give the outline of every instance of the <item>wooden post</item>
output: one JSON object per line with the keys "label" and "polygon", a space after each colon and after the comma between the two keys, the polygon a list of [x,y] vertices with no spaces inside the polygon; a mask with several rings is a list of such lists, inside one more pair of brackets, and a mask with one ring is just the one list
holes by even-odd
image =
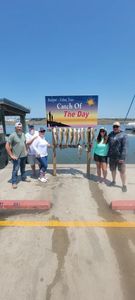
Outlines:
{"label": "wooden post", "polygon": [[90,154],[91,146],[90,148],[91,137],[90,139],[91,134],[91,130],[89,127],[87,130],[87,176],[91,175],[90,174],[90,158],[91,158]]}
{"label": "wooden post", "polygon": [[1,119],[3,127],[3,132],[6,136],[6,131],[5,118],[5,114],[3,109],[1,109]]}
{"label": "wooden post", "polygon": [[90,145],[88,145],[87,154],[87,174],[89,177],[90,173],[90,161],[91,157],[90,152]]}
{"label": "wooden post", "polygon": [[53,176],[56,176],[56,148],[54,139],[53,134],[53,128],[52,131],[52,138],[53,152]]}
{"label": "wooden post", "polygon": [[20,121],[22,124],[23,128],[23,132],[26,133],[26,127],[25,114],[24,115],[20,115]]}
{"label": "wooden post", "polygon": [[53,147],[53,175],[56,176],[56,148],[54,144]]}
{"label": "wooden post", "polygon": [[90,170],[91,156],[91,151],[92,145],[94,138],[95,129],[91,127],[90,129],[90,126],[87,130],[87,148],[88,146],[87,153],[87,173],[88,177],[90,174]]}

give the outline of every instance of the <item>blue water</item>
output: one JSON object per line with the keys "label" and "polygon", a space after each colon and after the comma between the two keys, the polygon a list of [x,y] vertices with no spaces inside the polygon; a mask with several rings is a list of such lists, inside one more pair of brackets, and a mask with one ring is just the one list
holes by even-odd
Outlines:
{"label": "blue water", "polygon": [[[66,148],[61,150],[58,148],[57,147],[56,154],[57,163],[62,164],[85,164],[86,162],[87,155],[86,148],[83,148],[81,156],[77,148]],[[128,139],[128,146],[127,163],[130,164],[134,164],[135,162],[135,135],[133,134],[129,134],[127,135]],[[47,129],[46,134],[46,140],[50,143],[52,143],[52,134]],[[12,125],[8,125],[7,124],[6,129],[7,134],[9,134],[14,131],[14,126]],[[52,163],[52,149],[48,149],[48,162],[51,163]],[[110,124],[105,126],[107,130],[108,134],[111,130],[112,132],[112,124],[111,126]],[[100,127],[104,126],[102,125],[98,125],[96,128],[96,136],[98,132]],[[41,126],[42,125],[35,125],[35,129],[38,130]],[[121,129],[124,130],[124,126],[121,126]],[[45,127],[44,124],[43,127]]]}

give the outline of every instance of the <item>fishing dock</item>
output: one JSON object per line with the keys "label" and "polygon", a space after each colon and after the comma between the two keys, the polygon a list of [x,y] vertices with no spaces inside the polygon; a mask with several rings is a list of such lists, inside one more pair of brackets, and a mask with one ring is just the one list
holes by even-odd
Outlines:
{"label": "fishing dock", "polygon": [[[19,181],[17,190],[13,190],[10,180],[12,167],[10,162],[5,169],[0,170],[0,200],[49,200],[52,204],[52,208],[46,212],[37,210],[31,211],[22,210],[0,211],[0,262],[1,266],[0,273],[0,278],[1,300],[20,299],[43,300],[68,299],[75,300],[82,299],[89,300],[91,294],[91,299],[97,300],[101,298],[105,300],[114,300],[114,296],[121,300],[126,299],[134,299],[135,289],[134,281],[135,259],[135,251],[134,247],[135,233],[135,216],[134,211],[112,211],[110,205],[113,200],[134,200],[135,188],[134,165],[127,165],[127,181],[128,193],[122,193],[120,179],[118,173],[116,187],[110,187],[102,183],[97,183],[96,169],[95,165],[91,165],[91,174],[89,178],[86,175],[86,165],[57,165],[57,175],[53,177],[53,165],[49,165],[48,172],[48,183],[40,183],[37,179],[33,179],[28,183]],[[27,165],[27,176],[30,177],[30,167]],[[108,184],[111,179],[110,172],[108,170]]]}

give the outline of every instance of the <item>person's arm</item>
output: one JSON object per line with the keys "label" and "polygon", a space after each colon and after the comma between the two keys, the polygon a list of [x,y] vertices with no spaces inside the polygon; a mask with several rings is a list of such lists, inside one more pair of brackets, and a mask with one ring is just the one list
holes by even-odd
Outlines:
{"label": "person's arm", "polygon": [[35,140],[33,143],[33,145],[32,145],[35,152],[37,156],[41,156],[40,155],[38,148],[39,140]]}
{"label": "person's arm", "polygon": [[109,144],[107,142],[106,146],[107,150],[106,148],[107,155],[108,157],[109,148]]}
{"label": "person's arm", "polygon": [[32,144],[35,139],[37,139],[38,136],[33,137],[32,139],[28,140],[26,136],[26,145],[29,146]]}
{"label": "person's arm", "polygon": [[124,135],[121,141],[121,156],[119,160],[119,162],[123,162],[126,158],[127,148],[127,137],[128,136]]}
{"label": "person's arm", "polygon": [[92,145],[92,147],[91,154],[93,158],[95,151],[97,145],[97,141],[96,139]]}
{"label": "person's arm", "polygon": [[51,148],[53,146],[51,144],[47,143],[47,147]]}
{"label": "person's arm", "polygon": [[11,159],[16,160],[17,160],[17,157],[14,155],[13,154],[11,148],[11,144],[8,142],[7,141],[5,147],[8,154],[11,158]]}

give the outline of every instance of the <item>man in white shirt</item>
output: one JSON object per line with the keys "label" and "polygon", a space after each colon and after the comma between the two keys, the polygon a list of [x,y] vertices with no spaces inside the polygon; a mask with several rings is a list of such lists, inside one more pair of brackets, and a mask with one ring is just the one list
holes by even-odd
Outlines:
{"label": "man in white shirt", "polygon": [[33,142],[33,146],[35,153],[36,151],[37,160],[39,161],[40,165],[40,175],[38,179],[42,182],[46,182],[47,180],[46,176],[45,176],[48,165],[48,155],[47,148],[52,146],[45,140],[45,131],[46,131],[42,126],[39,130],[39,135],[37,139]]}
{"label": "man in white shirt", "polygon": [[35,131],[34,126],[35,125],[30,125],[28,126],[29,128],[29,132],[25,134],[26,138],[26,144],[28,148],[28,162],[31,166],[32,172],[32,177],[36,178],[36,168],[35,166],[37,161],[36,160],[36,153],[33,147],[33,143],[35,139],[39,136],[38,131]]}

